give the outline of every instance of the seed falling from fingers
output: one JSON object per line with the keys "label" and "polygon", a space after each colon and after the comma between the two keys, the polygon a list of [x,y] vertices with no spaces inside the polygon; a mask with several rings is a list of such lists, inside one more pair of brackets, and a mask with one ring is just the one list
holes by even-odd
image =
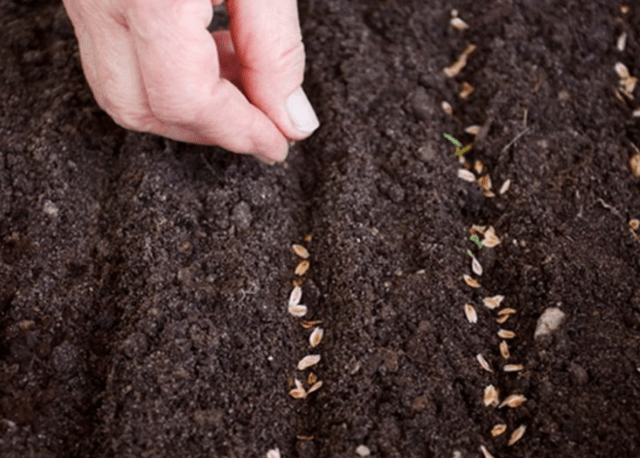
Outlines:
{"label": "seed falling from fingers", "polygon": [[298,366],[297,365],[298,370],[302,371],[317,364],[320,360],[322,356],[315,354],[317,355],[308,355],[303,358],[299,361]]}
{"label": "seed falling from fingers", "polygon": [[523,404],[527,400],[525,396],[517,394],[512,394],[503,400],[499,407],[501,408],[505,406],[512,408],[516,408]]}
{"label": "seed falling from fingers", "polygon": [[497,389],[492,385],[488,385],[484,390],[483,399],[483,403],[485,407],[494,406],[494,407],[499,405],[499,393]]}
{"label": "seed falling from fingers", "polygon": [[470,304],[464,304],[464,309],[466,317],[470,324],[471,323],[477,323],[478,318],[477,315],[475,308]]}
{"label": "seed falling from fingers", "polygon": [[309,342],[311,347],[314,348],[318,346],[321,342],[324,334],[324,330],[320,327],[316,327],[312,332],[309,338]]}
{"label": "seed falling from fingers", "polygon": [[522,438],[526,430],[526,426],[522,425],[512,433],[510,437],[507,445],[510,446],[514,445],[517,442]]}
{"label": "seed falling from fingers", "polygon": [[492,428],[491,433],[491,434],[494,438],[499,436],[503,434],[507,429],[507,425],[505,424],[497,424]]}
{"label": "seed falling from fingers", "polygon": [[483,370],[490,372],[494,372],[493,371],[488,362],[481,353],[476,356],[476,358]]}

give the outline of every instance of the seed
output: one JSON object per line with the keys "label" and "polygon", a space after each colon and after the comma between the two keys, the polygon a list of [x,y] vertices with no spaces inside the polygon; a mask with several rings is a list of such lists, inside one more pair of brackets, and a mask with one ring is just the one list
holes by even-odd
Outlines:
{"label": "seed", "polygon": [[483,235],[487,229],[487,227],[486,226],[472,225],[469,231],[469,234],[472,235],[478,234]]}
{"label": "seed", "polygon": [[308,234],[303,238],[304,242],[308,243],[312,241],[313,236],[312,234]]}
{"label": "seed", "polygon": [[323,329],[319,327],[316,327],[312,332],[309,338],[309,343],[312,348],[316,347],[321,343],[324,333]]}
{"label": "seed", "polygon": [[479,184],[482,189],[487,191],[491,189],[492,185],[491,179],[489,175],[488,174],[479,178],[478,181]]}
{"label": "seed", "polygon": [[489,248],[495,247],[496,246],[502,242],[500,240],[495,233],[495,230],[493,226],[490,226],[484,234],[484,239],[482,243]]}
{"label": "seed", "polygon": [[463,274],[463,278],[466,284],[471,287],[474,288],[479,288],[480,286],[479,282],[476,281],[476,280],[469,276],[465,274]]}
{"label": "seed", "polygon": [[313,385],[317,380],[317,376],[315,373],[311,372],[310,372],[307,378],[307,384],[309,385]]}
{"label": "seed", "polygon": [[619,7],[620,12],[623,14],[627,14],[629,11],[629,7],[627,5],[623,4],[622,3]]}
{"label": "seed", "polygon": [[498,332],[498,336],[503,339],[512,339],[515,337],[515,333],[512,331],[501,329]]}
{"label": "seed", "polygon": [[511,446],[514,444],[522,438],[526,430],[526,426],[522,425],[512,433],[509,440],[507,446]]}
{"label": "seed", "polygon": [[498,311],[498,315],[508,315],[515,314],[516,312],[516,310],[512,308],[505,308]]}
{"label": "seed", "polygon": [[474,171],[478,174],[482,173],[484,166],[482,162],[478,160],[477,159],[474,163]]}
{"label": "seed", "polygon": [[503,324],[509,319],[509,315],[501,315],[503,316],[499,316],[495,321],[499,324]]}
{"label": "seed", "polygon": [[487,308],[492,309],[498,308],[505,297],[502,295],[496,295],[496,296],[484,298],[483,303]]}
{"label": "seed", "polygon": [[633,99],[633,95],[632,94],[634,90],[637,83],[637,77],[629,77],[624,79],[620,81],[622,91],[628,98]]}
{"label": "seed", "polygon": [[299,276],[301,276],[305,274],[309,268],[311,263],[307,260],[302,260],[297,266],[295,270],[295,274]]}
{"label": "seed", "polygon": [[290,295],[289,301],[289,305],[297,305],[299,304],[302,297],[302,290],[300,286],[295,286]]}
{"label": "seed", "polygon": [[502,185],[499,190],[499,194],[502,195],[506,193],[510,187],[511,181],[510,179],[507,179]]}
{"label": "seed", "polygon": [[512,394],[503,400],[499,407],[501,408],[505,406],[512,408],[516,408],[522,404],[527,400],[523,395],[516,394]]}
{"label": "seed", "polygon": [[315,354],[317,355],[308,355],[301,359],[298,364],[297,369],[301,371],[302,371],[310,367],[315,365],[320,361],[321,357],[322,356]]}
{"label": "seed", "polygon": [[323,322],[320,320],[316,320],[314,321],[302,321],[301,324],[303,328],[308,329],[312,328],[317,325]]}
{"label": "seed", "polygon": [[450,21],[450,25],[457,30],[461,31],[466,29],[470,26],[464,21],[458,17],[453,17]]}
{"label": "seed", "polygon": [[474,256],[472,259],[472,270],[476,275],[481,276],[483,272],[482,266],[481,265],[478,260]]}
{"label": "seed", "polygon": [[298,399],[302,399],[306,398],[307,394],[307,393],[303,387],[302,383],[297,379],[295,379],[295,382],[296,388],[292,389],[289,393],[293,398]]}
{"label": "seed", "polygon": [[485,446],[481,445],[480,448],[481,453],[483,454],[484,458],[494,458],[492,454],[487,450]]}
{"label": "seed", "polygon": [[478,354],[476,357],[477,360],[483,369],[489,372],[493,372],[489,364],[482,354]]}
{"label": "seed", "polygon": [[293,252],[298,256],[304,259],[306,259],[309,257],[309,253],[307,249],[303,246],[298,244],[293,244],[292,247]]}
{"label": "seed", "polygon": [[615,70],[621,80],[622,80],[626,79],[630,77],[630,74],[627,67],[623,63],[619,62],[617,62],[614,67]]}
{"label": "seed", "polygon": [[632,156],[629,162],[632,173],[635,177],[640,177],[640,154],[635,154],[637,155]]}
{"label": "seed", "polygon": [[322,387],[323,383],[322,381],[318,381],[310,387],[307,393],[308,394],[309,394],[320,389]]}
{"label": "seed", "polygon": [[503,371],[506,372],[517,372],[522,371],[524,370],[524,366],[520,364],[508,364],[504,366]]}
{"label": "seed", "polygon": [[298,305],[289,305],[288,308],[288,312],[293,316],[298,317],[302,317],[306,315],[308,310],[306,306],[301,304],[296,304]]}
{"label": "seed", "polygon": [[478,135],[481,129],[481,126],[477,125],[471,125],[465,128],[465,132],[471,135]]}
{"label": "seed", "polygon": [[281,456],[280,452],[278,448],[270,450],[267,453],[266,458],[281,458]]}
{"label": "seed", "polygon": [[465,314],[467,319],[470,323],[477,323],[478,318],[477,315],[475,308],[470,304],[465,304],[464,307]]}
{"label": "seed", "polygon": [[445,101],[444,100],[441,104],[441,107],[443,111],[446,115],[452,115],[453,111],[451,104]]}
{"label": "seed", "polygon": [[459,97],[465,100],[474,92],[474,89],[472,85],[466,82],[461,83],[461,88],[459,93]]}
{"label": "seed", "polygon": [[629,227],[633,230],[637,230],[640,226],[640,221],[637,219],[631,219],[629,222]]}
{"label": "seed", "polygon": [[617,41],[617,47],[618,51],[623,52],[626,46],[626,42],[627,36],[626,32],[622,32],[618,38]]}
{"label": "seed", "polygon": [[504,359],[508,359],[510,356],[509,347],[507,342],[503,340],[500,344],[499,346],[501,355]]}
{"label": "seed", "polygon": [[499,393],[497,389],[492,385],[488,385],[484,390],[483,401],[485,407],[493,406],[497,406],[499,403]]}
{"label": "seed", "polygon": [[486,189],[482,191],[483,196],[488,197],[486,198],[491,198],[495,197],[495,193],[490,190],[486,190]]}
{"label": "seed", "polygon": [[507,429],[507,425],[505,424],[497,424],[492,428],[491,433],[492,437],[497,437],[504,433]]}
{"label": "seed", "polygon": [[639,117],[640,117],[640,108],[635,109],[632,113],[632,117],[636,118]]}
{"label": "seed", "polygon": [[471,172],[465,169],[460,168],[459,170],[458,168],[458,177],[468,182],[474,182],[477,180],[476,179],[475,175]]}

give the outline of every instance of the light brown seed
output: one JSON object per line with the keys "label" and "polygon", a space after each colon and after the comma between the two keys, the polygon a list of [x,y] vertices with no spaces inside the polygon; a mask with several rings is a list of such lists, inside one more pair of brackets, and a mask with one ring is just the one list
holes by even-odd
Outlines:
{"label": "light brown seed", "polygon": [[508,364],[503,367],[503,371],[506,372],[519,372],[524,370],[524,366],[521,364]]}
{"label": "light brown seed", "polygon": [[466,82],[463,82],[460,89],[459,96],[461,99],[466,100],[474,91],[474,89],[472,85]]}
{"label": "light brown seed", "polygon": [[479,288],[480,286],[479,282],[474,279],[468,275],[467,274],[463,274],[463,278],[466,284],[471,287],[474,288]]}
{"label": "light brown seed", "polygon": [[475,235],[479,234],[480,235],[484,235],[485,231],[487,230],[487,226],[473,225],[472,225],[469,231],[470,236],[471,235]]}
{"label": "light brown seed", "polygon": [[632,174],[636,177],[640,177],[640,154],[635,154],[637,155],[632,156],[629,162],[630,167]]}
{"label": "light brown seed", "polygon": [[493,191],[484,189],[482,191],[483,196],[487,197],[488,198],[493,198],[495,197],[495,193]]}
{"label": "light brown seed", "polygon": [[485,231],[484,236],[483,245],[488,247],[489,248],[495,247],[496,246],[501,243],[500,239],[497,236],[495,232],[495,227],[491,226]]}
{"label": "light brown seed", "polygon": [[481,174],[484,168],[484,166],[482,162],[478,160],[477,159],[474,163],[474,170],[477,174]]}
{"label": "light brown seed", "polygon": [[523,404],[527,400],[525,396],[518,394],[514,394],[507,396],[500,405],[499,407],[501,408],[505,406],[512,408],[516,408]]}
{"label": "light brown seed", "polygon": [[509,347],[507,342],[503,340],[504,341],[501,341],[499,346],[501,355],[504,359],[509,359],[510,356]]}
{"label": "light brown seed", "polygon": [[289,390],[289,395],[296,399],[302,399],[306,398],[307,393],[302,384],[298,379],[295,379],[295,383],[296,387],[290,391]]}
{"label": "light brown seed", "polygon": [[499,391],[492,385],[488,385],[484,390],[483,399],[483,403],[485,407],[494,406],[494,407],[499,405]]}
{"label": "light brown seed", "polygon": [[480,448],[481,453],[482,453],[484,458],[494,458],[493,456],[487,449],[484,445],[481,445]]}
{"label": "light brown seed", "polygon": [[497,437],[504,433],[507,429],[507,425],[505,424],[497,424],[492,428],[491,433],[492,437]]}
{"label": "light brown seed", "polygon": [[526,430],[526,425],[522,425],[514,431],[511,435],[508,442],[507,446],[511,446],[513,445],[522,438]]}
{"label": "light brown seed", "polygon": [[636,118],[639,117],[640,117],[640,108],[636,108],[632,113],[632,117]]}
{"label": "light brown seed", "polygon": [[303,328],[308,329],[312,328],[317,325],[322,323],[322,321],[320,320],[317,320],[313,321],[302,321],[301,324]]}
{"label": "light brown seed", "polygon": [[637,83],[637,77],[629,77],[620,81],[620,83],[623,94],[627,96],[629,99],[633,100],[633,92]]}
{"label": "light brown seed", "polygon": [[474,182],[477,180],[476,179],[475,175],[471,172],[465,169],[460,168],[459,170],[458,168],[458,178],[460,178],[468,182]]}
{"label": "light brown seed", "polygon": [[624,4],[621,4],[619,7],[620,12],[623,14],[623,15],[628,13],[629,12],[629,8],[628,5]]}
{"label": "light brown seed", "polygon": [[323,383],[322,381],[318,381],[310,387],[308,391],[308,395],[309,394],[320,389],[322,387]]}
{"label": "light brown seed", "polygon": [[478,260],[474,257],[472,257],[472,270],[476,275],[481,276],[483,272],[482,266],[481,265]]}
{"label": "light brown seed", "polygon": [[280,452],[278,448],[270,450],[267,453],[266,458],[281,458],[281,456]]}
{"label": "light brown seed", "polygon": [[313,355],[308,355],[301,359],[298,364],[297,367],[298,370],[302,371],[310,367],[315,365],[321,360],[321,356],[317,354]]}
{"label": "light brown seed", "polygon": [[499,324],[503,324],[509,319],[510,315],[501,315],[503,316],[499,316],[495,321]]}
{"label": "light brown seed", "polygon": [[614,69],[621,80],[622,80],[626,79],[630,77],[630,74],[626,65],[620,62],[618,62],[614,65]]}
{"label": "light brown seed", "polygon": [[478,135],[481,129],[481,126],[479,125],[471,125],[465,128],[465,132],[471,135]]}
{"label": "light brown seed", "polygon": [[502,195],[504,195],[508,190],[511,184],[511,180],[509,179],[507,179],[502,185],[499,190],[499,194]]}
{"label": "light brown seed", "polygon": [[498,315],[508,315],[515,314],[516,312],[516,310],[512,308],[505,308],[498,311]]}
{"label": "light brown seed", "polygon": [[631,219],[629,222],[629,227],[633,230],[637,230],[640,226],[640,221],[637,219]]}
{"label": "light brown seed", "polygon": [[464,307],[465,314],[467,319],[470,323],[477,323],[478,318],[477,315],[475,308],[470,304],[465,304]]}
{"label": "light brown seed", "polygon": [[316,347],[321,343],[324,333],[323,329],[319,327],[316,327],[312,332],[309,338],[309,342],[311,347],[314,348]]}
{"label": "light brown seed", "polygon": [[303,246],[298,244],[293,244],[292,247],[293,252],[298,256],[304,259],[306,259],[309,257],[309,253],[307,249]]}
{"label": "light brown seed", "polygon": [[625,50],[626,44],[627,35],[626,32],[622,32],[619,36],[616,44],[618,51],[622,52]]}
{"label": "light brown seed", "polygon": [[295,275],[301,276],[305,274],[308,270],[310,266],[310,262],[307,260],[302,260],[297,266],[295,270]]}
{"label": "light brown seed", "polygon": [[458,17],[453,17],[450,21],[450,25],[457,30],[461,31],[466,29],[470,26],[464,21]]}
{"label": "light brown seed", "polygon": [[296,304],[298,305],[289,305],[288,308],[288,312],[293,316],[298,317],[302,317],[306,315],[308,310],[306,306],[301,304]]}
{"label": "light brown seed", "polygon": [[289,301],[289,305],[297,305],[300,303],[302,296],[302,290],[300,286],[295,286],[290,295]]}
{"label": "light brown seed", "polygon": [[483,299],[483,303],[487,308],[492,309],[498,308],[505,297],[502,295],[494,295],[496,296],[488,297]]}
{"label": "light brown seed", "polygon": [[449,116],[453,114],[453,109],[451,105],[451,104],[446,101],[444,101],[441,103],[441,107],[444,113]]}
{"label": "light brown seed", "polygon": [[304,242],[308,243],[312,241],[313,236],[312,234],[308,234],[303,238]]}
{"label": "light brown seed", "polygon": [[515,333],[512,331],[507,330],[503,329],[500,329],[498,332],[498,336],[503,339],[512,339],[515,337]]}
{"label": "light brown seed", "polygon": [[488,362],[481,353],[476,356],[476,358],[480,365],[483,369],[489,372],[493,372],[493,371]]}
{"label": "light brown seed", "polygon": [[486,174],[478,179],[479,184],[482,189],[487,191],[491,189],[492,187],[492,183],[489,174]]}
{"label": "light brown seed", "polygon": [[318,379],[316,374],[312,372],[310,372],[307,378],[307,384],[309,385],[313,385],[317,380]]}

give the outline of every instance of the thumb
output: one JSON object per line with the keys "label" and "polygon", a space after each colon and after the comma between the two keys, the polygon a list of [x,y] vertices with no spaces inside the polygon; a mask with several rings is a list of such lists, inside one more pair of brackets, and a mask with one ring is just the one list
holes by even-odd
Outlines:
{"label": "thumb", "polygon": [[304,74],[305,54],[300,30],[296,0],[227,0],[227,11],[229,15],[230,30],[237,56],[241,65],[240,75],[243,88],[251,103],[263,111],[276,125],[285,136],[293,140],[298,140],[308,137],[320,124],[313,109],[301,86]]}

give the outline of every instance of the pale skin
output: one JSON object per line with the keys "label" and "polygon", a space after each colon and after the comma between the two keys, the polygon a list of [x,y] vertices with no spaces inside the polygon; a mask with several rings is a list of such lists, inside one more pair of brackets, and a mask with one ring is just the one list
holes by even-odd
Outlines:
{"label": "pale skin", "polygon": [[98,104],[120,125],[128,129],[153,133],[180,141],[220,146],[233,152],[251,154],[268,163],[283,161],[288,153],[288,140],[303,140],[320,125],[302,88],[305,55],[299,24],[296,0],[227,0],[230,30],[210,33],[206,29],[212,18],[212,7],[221,4],[223,0],[63,0],[75,29],[84,72]]}

